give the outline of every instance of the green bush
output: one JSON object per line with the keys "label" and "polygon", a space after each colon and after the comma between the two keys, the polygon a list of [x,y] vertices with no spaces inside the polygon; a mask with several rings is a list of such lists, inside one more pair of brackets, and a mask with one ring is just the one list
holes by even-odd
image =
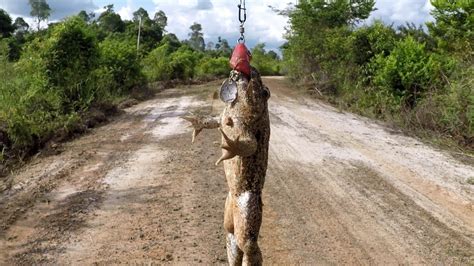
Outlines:
{"label": "green bush", "polygon": [[473,51],[474,35],[474,20],[473,16],[474,10],[474,1],[470,0],[459,0],[455,1],[451,0],[431,0],[431,3],[434,7],[431,13],[435,20],[436,21],[427,23],[430,34],[436,39],[439,50],[447,51],[460,57],[468,61],[473,59],[474,55]]}
{"label": "green bush", "polygon": [[98,72],[104,74],[108,77],[113,77],[110,81],[110,90],[116,94],[123,94],[131,91],[132,88],[144,84],[145,80],[137,53],[135,43],[131,40],[118,39],[113,37],[107,37],[104,41],[99,44],[100,56]]}
{"label": "green bush", "polygon": [[368,17],[373,9],[376,1],[358,0],[351,1],[341,0],[330,1],[320,0],[314,0],[312,1],[302,1],[292,10],[287,10],[285,13],[289,14],[290,24],[289,31],[286,35],[288,43],[283,50],[284,60],[288,68],[289,76],[292,78],[302,80],[305,84],[308,80],[312,81],[312,77],[317,76],[316,81],[318,87],[324,86],[331,87],[335,90],[339,89],[338,86],[343,86],[354,76],[351,62],[344,59],[350,58],[351,52],[351,40],[350,40],[352,25],[359,21]]}
{"label": "green bush", "polygon": [[193,78],[195,73],[195,66],[202,55],[202,54],[194,51],[187,46],[181,46],[178,50],[171,55],[171,61],[170,63],[173,70],[172,75],[172,79],[182,79],[184,80]]}
{"label": "green bush", "polygon": [[203,57],[199,62],[196,67],[196,76],[199,78],[209,78],[224,77],[229,75],[230,70],[229,62],[228,58],[223,57],[213,58],[207,57]]}
{"label": "green bush", "polygon": [[273,55],[265,50],[265,44],[257,44],[252,50],[252,59],[251,64],[259,71],[261,75],[280,75],[280,62],[277,57]]}
{"label": "green bush", "polygon": [[337,103],[342,107],[367,115],[385,119],[417,131],[421,128],[435,131],[454,138],[464,145],[474,149],[474,86],[472,62],[474,37],[472,30],[474,1],[430,0],[434,8],[431,13],[435,21],[427,23],[429,32],[421,25],[408,24],[395,29],[378,21],[368,26],[356,27],[357,23],[368,17],[373,9],[375,1],[355,1],[337,0],[333,1],[316,0],[312,1],[302,1],[296,6],[279,12],[288,16],[290,25],[285,37],[288,41],[283,47],[284,62],[290,78],[299,81],[306,87],[316,87],[323,93],[322,97]]}
{"label": "green bush", "polygon": [[170,80],[172,76],[173,69],[169,63],[170,61],[170,56],[173,51],[171,47],[168,43],[166,43],[156,48],[152,51],[144,58],[143,63],[143,70],[146,77],[148,81],[152,82],[157,81]]}
{"label": "green bush", "polygon": [[382,54],[378,54],[374,60],[374,77],[373,82],[375,86],[381,89],[391,91],[395,95],[403,98],[408,107],[414,107],[417,101],[428,89],[436,87],[443,86],[443,71],[449,71],[450,66],[449,62],[445,63],[441,57],[434,54],[430,54],[425,51],[424,44],[417,43],[411,36],[397,43],[395,47],[388,57]]}
{"label": "green bush", "polygon": [[184,45],[180,47],[175,51],[171,45],[167,42],[152,51],[144,60],[144,72],[149,81],[160,81],[176,79],[184,80],[193,78],[195,74],[195,67],[202,56],[202,54],[191,49],[188,46]]}
{"label": "green bush", "polygon": [[11,143],[12,147],[3,147],[2,150],[8,148],[17,150],[26,151],[51,133],[57,125],[61,117],[63,101],[59,92],[47,89],[48,79],[45,73],[44,61],[41,60],[40,53],[26,53],[28,57],[15,64],[8,62],[6,57],[9,51],[2,45],[0,45],[0,65],[0,77],[2,81],[0,84],[0,126],[6,129],[7,134]]}
{"label": "green bush", "polygon": [[394,47],[397,40],[397,36],[395,30],[391,27],[384,24],[380,21],[375,21],[373,24],[359,28],[352,33],[353,37],[351,50],[354,57],[354,62],[359,65],[364,65],[370,62],[372,58],[379,54],[384,56],[388,56]]}
{"label": "green bush", "polygon": [[50,37],[46,40],[44,47],[39,50],[42,54],[41,60],[44,60],[45,70],[47,74],[48,82],[47,86],[52,90],[57,90],[60,94],[63,100],[63,107],[69,110],[80,110],[87,107],[94,98],[94,88],[89,79],[91,73],[96,67],[98,54],[96,41],[94,35],[83,20],[78,17],[72,17],[55,27],[52,32]]}
{"label": "green bush", "polygon": [[414,111],[408,122],[415,127],[421,127],[436,131],[441,132],[457,139],[467,145],[474,147],[474,66],[459,65],[456,70],[456,74],[451,77],[450,83],[446,85],[446,89],[439,91],[431,91],[425,98],[421,100],[417,107]]}
{"label": "green bush", "polygon": [[321,71],[316,71],[311,75],[314,77],[318,77],[316,80],[317,86],[327,93],[336,95],[340,94],[341,90],[356,80],[356,74],[358,74],[359,68],[357,65],[352,62],[352,55],[351,51],[352,47],[352,42],[351,33],[348,27],[339,27],[327,31],[328,34],[321,44],[323,50],[323,54],[320,58],[319,64],[321,68]]}
{"label": "green bush", "polygon": [[14,150],[17,154],[23,154],[38,148],[55,134],[59,128],[66,133],[76,130],[82,113],[95,103],[102,103],[111,102],[114,97],[130,91],[133,87],[143,84],[144,80],[134,44],[130,41],[108,38],[98,45],[95,36],[88,25],[82,20],[74,17],[57,24],[46,33],[38,36],[33,40],[29,42],[17,63],[8,62],[7,57],[9,52],[7,41],[0,41],[0,77],[2,81],[0,85],[0,129],[8,134],[9,147],[1,147],[2,153],[6,150]]}

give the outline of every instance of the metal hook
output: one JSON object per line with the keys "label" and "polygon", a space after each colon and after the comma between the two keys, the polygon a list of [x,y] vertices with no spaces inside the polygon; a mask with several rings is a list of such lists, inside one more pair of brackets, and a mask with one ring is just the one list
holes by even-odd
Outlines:
{"label": "metal hook", "polygon": [[[238,4],[239,12],[239,20],[241,23],[245,23],[247,18],[246,15],[246,11],[245,0],[241,0],[239,6]],[[243,2],[243,6],[242,4]]]}
{"label": "metal hook", "polygon": [[239,20],[241,24],[240,27],[240,33],[241,37],[238,39],[238,43],[245,43],[245,35],[244,37],[245,30],[244,25],[246,21],[247,17],[246,11],[246,7],[245,0],[240,0],[240,4],[238,5],[239,11]]}

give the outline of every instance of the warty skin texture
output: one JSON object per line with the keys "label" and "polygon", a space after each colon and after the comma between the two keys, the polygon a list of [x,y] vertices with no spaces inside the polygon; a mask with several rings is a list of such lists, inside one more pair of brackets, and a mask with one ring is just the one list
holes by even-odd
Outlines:
{"label": "warty skin texture", "polygon": [[187,116],[183,118],[191,122],[194,128],[193,139],[204,129],[214,129],[219,128],[222,136],[221,141],[222,155],[216,164],[223,162],[225,175],[230,190],[225,203],[224,226],[227,233],[227,252],[230,265],[262,265],[262,257],[258,242],[258,237],[262,219],[262,190],[264,185],[268,159],[268,150],[270,134],[270,126],[267,102],[270,96],[270,90],[264,86],[257,70],[253,68],[250,80],[241,77],[237,82],[237,97],[233,102],[226,105],[219,119],[208,117]]}

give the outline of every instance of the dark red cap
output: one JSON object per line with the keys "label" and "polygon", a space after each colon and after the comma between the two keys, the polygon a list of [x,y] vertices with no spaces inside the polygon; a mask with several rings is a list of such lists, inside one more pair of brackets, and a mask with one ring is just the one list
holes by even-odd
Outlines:
{"label": "dark red cap", "polygon": [[251,59],[251,53],[243,43],[240,43],[235,47],[230,60],[230,64],[231,68],[240,72],[244,74],[248,77],[250,77],[251,71],[250,63]]}

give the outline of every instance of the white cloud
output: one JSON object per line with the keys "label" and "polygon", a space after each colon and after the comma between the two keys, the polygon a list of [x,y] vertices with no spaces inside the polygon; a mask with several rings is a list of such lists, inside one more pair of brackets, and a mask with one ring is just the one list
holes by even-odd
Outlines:
{"label": "white cloud", "polygon": [[432,20],[430,13],[432,7],[429,0],[399,0],[395,1],[391,0],[378,0],[376,3],[377,10],[370,15],[369,21],[376,19],[380,19],[389,24],[393,23],[396,25],[401,25],[407,22],[418,24],[423,24],[428,21]]}
{"label": "white cloud", "polygon": [[[187,39],[190,26],[195,22],[200,23],[203,27],[204,36],[207,42],[216,42],[218,36],[225,38],[232,44],[236,42],[239,36],[239,28],[237,4],[238,0],[121,0],[47,0],[53,10],[52,20],[57,20],[69,15],[76,14],[81,10],[92,11],[99,11],[102,6],[113,3],[117,12],[124,19],[132,19],[134,11],[141,7],[147,9],[151,18],[157,10],[163,10],[168,18],[168,25],[167,30],[174,33],[181,39]],[[246,34],[247,42],[250,47],[259,42],[266,42],[267,48],[276,49],[284,42],[283,36],[287,22],[287,18],[275,14],[268,6],[270,5],[278,9],[283,9],[290,3],[294,3],[298,0],[259,0],[253,1],[247,0],[248,18],[246,25]],[[412,22],[416,24],[422,24],[433,19],[430,14],[432,7],[429,0],[376,0],[377,11],[373,12],[369,20],[380,19],[390,24],[400,25],[406,22]],[[27,0],[0,0],[0,6],[15,17],[22,16],[30,22],[29,16],[30,8]]]}
{"label": "white cloud", "polygon": [[133,1],[129,0],[127,0],[126,6],[122,6],[117,12],[123,20],[131,20],[133,17],[133,12],[135,11],[133,3]]}
{"label": "white cloud", "polygon": [[[156,7],[155,11],[162,10],[165,12],[168,18],[168,25],[167,30],[176,34],[179,38],[184,39],[188,38],[189,28],[194,22],[200,23],[203,28],[204,36],[207,42],[211,41],[216,42],[218,37],[220,36],[228,40],[231,44],[237,41],[240,35],[239,28],[237,1],[213,0],[154,0]],[[284,8],[288,3],[275,0],[264,0],[252,2],[247,1],[247,7],[246,38],[250,47],[259,42],[266,42],[268,48],[277,49],[284,42],[283,35],[287,19],[274,13],[268,6],[270,5],[279,8]],[[289,0],[288,2],[296,2],[294,0]],[[201,8],[204,6],[208,8]]]}
{"label": "white cloud", "polygon": [[[97,9],[97,7],[92,0],[48,0],[47,2],[52,10],[52,14],[49,20],[59,20],[67,16],[73,15],[79,13],[79,11],[84,10],[89,12]],[[30,15],[30,7],[27,0],[0,0],[0,8],[4,9],[8,12],[16,16],[29,17]]]}
{"label": "white cloud", "polygon": [[208,10],[213,8],[213,4],[212,4],[211,0],[198,0],[197,7],[197,9],[202,10]]}

